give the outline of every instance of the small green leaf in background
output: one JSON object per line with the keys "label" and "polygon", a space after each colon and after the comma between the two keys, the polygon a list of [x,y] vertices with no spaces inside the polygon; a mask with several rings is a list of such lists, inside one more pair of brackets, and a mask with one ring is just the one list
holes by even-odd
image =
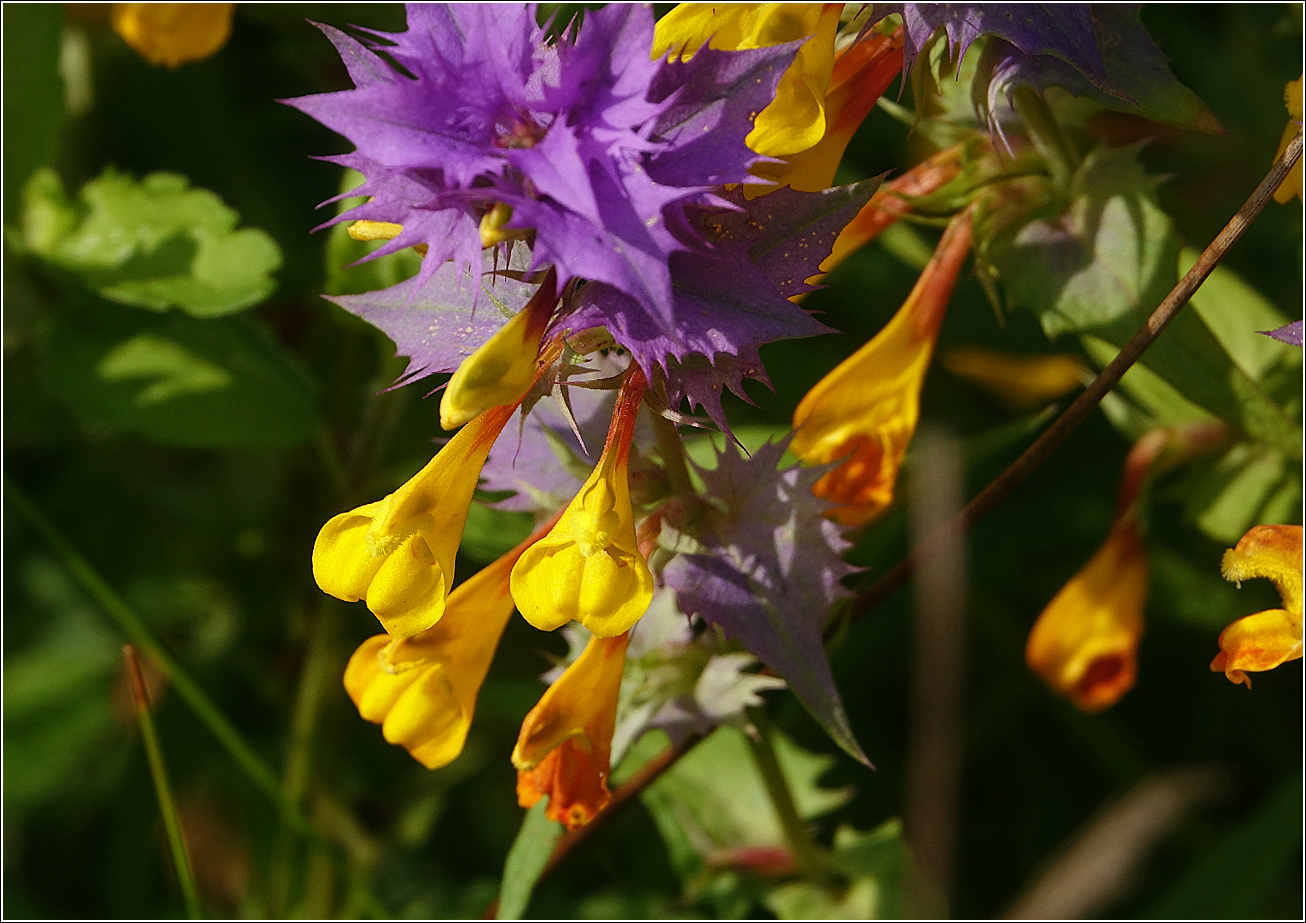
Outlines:
{"label": "small green leaf in background", "polygon": [[69,202],[56,175],[48,170],[39,171],[25,189],[24,244],[38,256],[78,275],[89,287],[110,300],[159,312],[176,307],[195,317],[215,317],[235,312],[263,301],[276,288],[271,273],[281,266],[281,251],[265,232],[250,228],[236,229],[240,217],[209,190],[191,188],[185,176],[155,172],[138,181],[110,169],[81,188],[77,203]]}
{"label": "small green leaf in background", "polygon": [[4,168],[3,191],[6,223],[15,219],[22,202],[22,190],[29,177],[39,168],[50,164],[55,156],[59,131],[65,116],[63,83],[59,73],[59,56],[64,17],[62,4],[6,4],[3,9],[3,51],[4,65],[3,150]]}
{"label": "small green leaf in background", "polygon": [[[788,844],[742,731],[724,725],[680,760],[641,795],[668,845],[673,866],[687,879],[700,872],[713,852],[742,847],[784,847]],[[818,778],[836,763],[835,758],[805,751],[777,731],[773,734],[777,755],[800,815],[809,820],[839,808],[851,798],[851,790],[824,788]]]}
{"label": "small green leaf in background", "polygon": [[497,918],[504,920],[521,919],[527,908],[534,887],[548,862],[554,847],[563,832],[563,826],[546,818],[547,800],[542,799],[528,811],[506,860],[500,893]]}
{"label": "small green leaf in background", "polygon": [[221,318],[202,322],[182,314],[148,315],[99,302],[49,319],[42,336],[46,382],[50,388],[74,406],[83,420],[134,433],[164,444],[194,447],[279,447],[299,444],[315,436],[321,418],[310,379],[262,327],[246,318]]}

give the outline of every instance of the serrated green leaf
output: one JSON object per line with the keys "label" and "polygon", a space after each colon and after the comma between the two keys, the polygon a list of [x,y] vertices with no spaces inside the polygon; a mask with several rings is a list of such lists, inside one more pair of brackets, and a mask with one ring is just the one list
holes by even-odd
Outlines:
{"label": "serrated green leaf", "polygon": [[159,312],[176,307],[196,317],[214,317],[232,313],[263,301],[276,287],[271,275],[281,264],[280,250],[268,234],[254,228],[236,229],[240,217],[209,190],[191,188],[185,176],[155,172],[138,181],[110,169],[81,188],[77,202],[70,205],[56,177],[47,170],[35,176],[25,192],[24,243],[31,252],[72,273],[106,299]]}
{"label": "serrated green leaf", "polygon": [[497,919],[506,920],[521,919],[528,906],[531,894],[551,855],[555,845],[563,832],[563,827],[545,816],[547,800],[540,800],[526,813],[521,827],[506,860],[500,892]]}
{"label": "serrated green leaf", "polygon": [[164,444],[197,447],[283,447],[305,442],[317,432],[320,416],[310,379],[259,325],[241,317],[200,321],[175,312],[161,316],[125,310],[101,302],[48,319],[41,337],[45,378],[50,388],[74,406],[83,420],[138,434]]}

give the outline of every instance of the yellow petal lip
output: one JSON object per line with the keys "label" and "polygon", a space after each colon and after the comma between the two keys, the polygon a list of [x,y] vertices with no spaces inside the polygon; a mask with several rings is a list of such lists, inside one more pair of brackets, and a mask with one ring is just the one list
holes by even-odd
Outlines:
{"label": "yellow petal lip", "polygon": [[134,51],[151,64],[175,69],[182,64],[206,59],[221,49],[230,36],[235,3],[115,3],[112,10],[111,23],[114,30]]}
{"label": "yellow petal lip", "polygon": [[346,601],[364,600],[389,634],[402,637],[413,635],[435,624],[443,614],[455,557],[479,474],[494,440],[514,410],[509,405],[487,411],[453,437],[427,465],[400,488],[382,500],[333,517],[320,531],[313,549],[313,573],[322,591]]}
{"label": "yellow petal lip", "polygon": [[653,596],[653,578],[638,544],[629,490],[628,455],[637,415],[647,383],[641,368],[632,364],[618,397],[606,444],[597,465],[547,536],[524,552],[512,573],[511,590],[519,610],[529,623],[542,630],[553,630],[574,619],[600,638],[623,634],[644,614]]}
{"label": "yellow petal lip", "polygon": [[1066,583],[1040,615],[1031,631],[1026,648],[1026,664],[1055,691],[1069,698],[1081,710],[1095,712],[1112,705],[1134,685],[1137,669],[1137,650],[1143,629],[1143,607],[1147,596],[1149,573],[1146,553],[1132,516],[1118,521],[1105,543],[1083,568]]}
{"label": "yellow petal lip", "polygon": [[1251,686],[1247,671],[1262,672],[1303,656],[1303,530],[1301,526],[1281,525],[1258,525],[1249,530],[1222,558],[1221,571],[1226,580],[1240,584],[1243,579],[1269,578],[1279,590],[1285,608],[1263,611],[1240,619],[1227,626],[1219,637],[1220,651],[1209,666],[1213,671],[1224,672],[1229,681]]}
{"label": "yellow petal lip", "polygon": [[367,639],[349,660],[344,677],[345,689],[365,720],[381,725],[386,741],[405,747],[415,759],[431,770],[448,764],[461,753],[473,718],[476,700],[503,630],[514,608],[507,584],[512,565],[525,547],[526,542],[460,585],[450,596],[443,616],[437,624],[405,639],[381,635]]}

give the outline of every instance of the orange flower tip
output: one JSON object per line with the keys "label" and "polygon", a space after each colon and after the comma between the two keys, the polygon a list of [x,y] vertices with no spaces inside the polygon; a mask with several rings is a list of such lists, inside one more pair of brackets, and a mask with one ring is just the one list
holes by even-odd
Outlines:
{"label": "orange flower tip", "polygon": [[610,801],[611,795],[606,781],[608,773],[607,754],[602,754],[603,764],[601,768],[595,765],[595,755],[582,748],[574,738],[553,749],[535,768],[519,770],[517,790],[519,806],[529,809],[543,797],[549,798],[545,816],[571,830],[587,825]]}

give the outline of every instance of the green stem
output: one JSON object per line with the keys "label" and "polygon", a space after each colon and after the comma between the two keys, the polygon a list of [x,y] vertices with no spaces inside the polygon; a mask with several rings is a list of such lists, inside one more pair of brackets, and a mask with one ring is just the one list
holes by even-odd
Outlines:
{"label": "green stem", "polygon": [[124,644],[123,650],[132,688],[136,712],[175,869],[189,918],[201,920],[202,914],[193,871],[168,779],[165,763],[152,718],[147,688],[141,672],[135,649],[132,644]]}
{"label": "green stem", "polygon": [[757,731],[757,736],[747,735],[751,752],[797,865],[808,879],[821,884],[830,884],[830,874],[819,847],[812,837],[799,811],[778,758],[773,742],[774,730],[764,709],[753,708],[748,710],[748,716]]}
{"label": "green stem", "polygon": [[1046,162],[1058,193],[1058,200],[1067,199],[1074,171],[1078,168],[1078,158],[1043,98],[1031,86],[1018,86],[1013,95],[1013,102],[1036,149]]}
{"label": "green stem", "polygon": [[657,413],[649,412],[662,459],[673,493],[679,497],[692,497],[696,495],[685,458],[683,443],[674,423]]}
{"label": "green stem", "polygon": [[[314,619],[310,622],[308,650],[300,676],[292,717],[287,759],[281,789],[284,801],[301,809],[311,772],[313,737],[322,705],[339,672],[336,653],[337,619],[338,608],[329,602],[320,607]],[[272,917],[280,915],[288,905],[291,885],[291,866],[294,856],[293,830],[283,818],[276,854],[277,859],[270,887],[269,905]]]}
{"label": "green stem", "polygon": [[40,511],[17,485],[6,478],[4,482],[7,499],[43,537],[67,571],[116,623],[133,644],[145,651],[160,668],[181,697],[254,783],[274,800],[282,811],[287,812],[298,826],[307,827],[303,817],[281,798],[279,785],[273,773],[199,687],[153,636],[138,615],[110,587]]}

